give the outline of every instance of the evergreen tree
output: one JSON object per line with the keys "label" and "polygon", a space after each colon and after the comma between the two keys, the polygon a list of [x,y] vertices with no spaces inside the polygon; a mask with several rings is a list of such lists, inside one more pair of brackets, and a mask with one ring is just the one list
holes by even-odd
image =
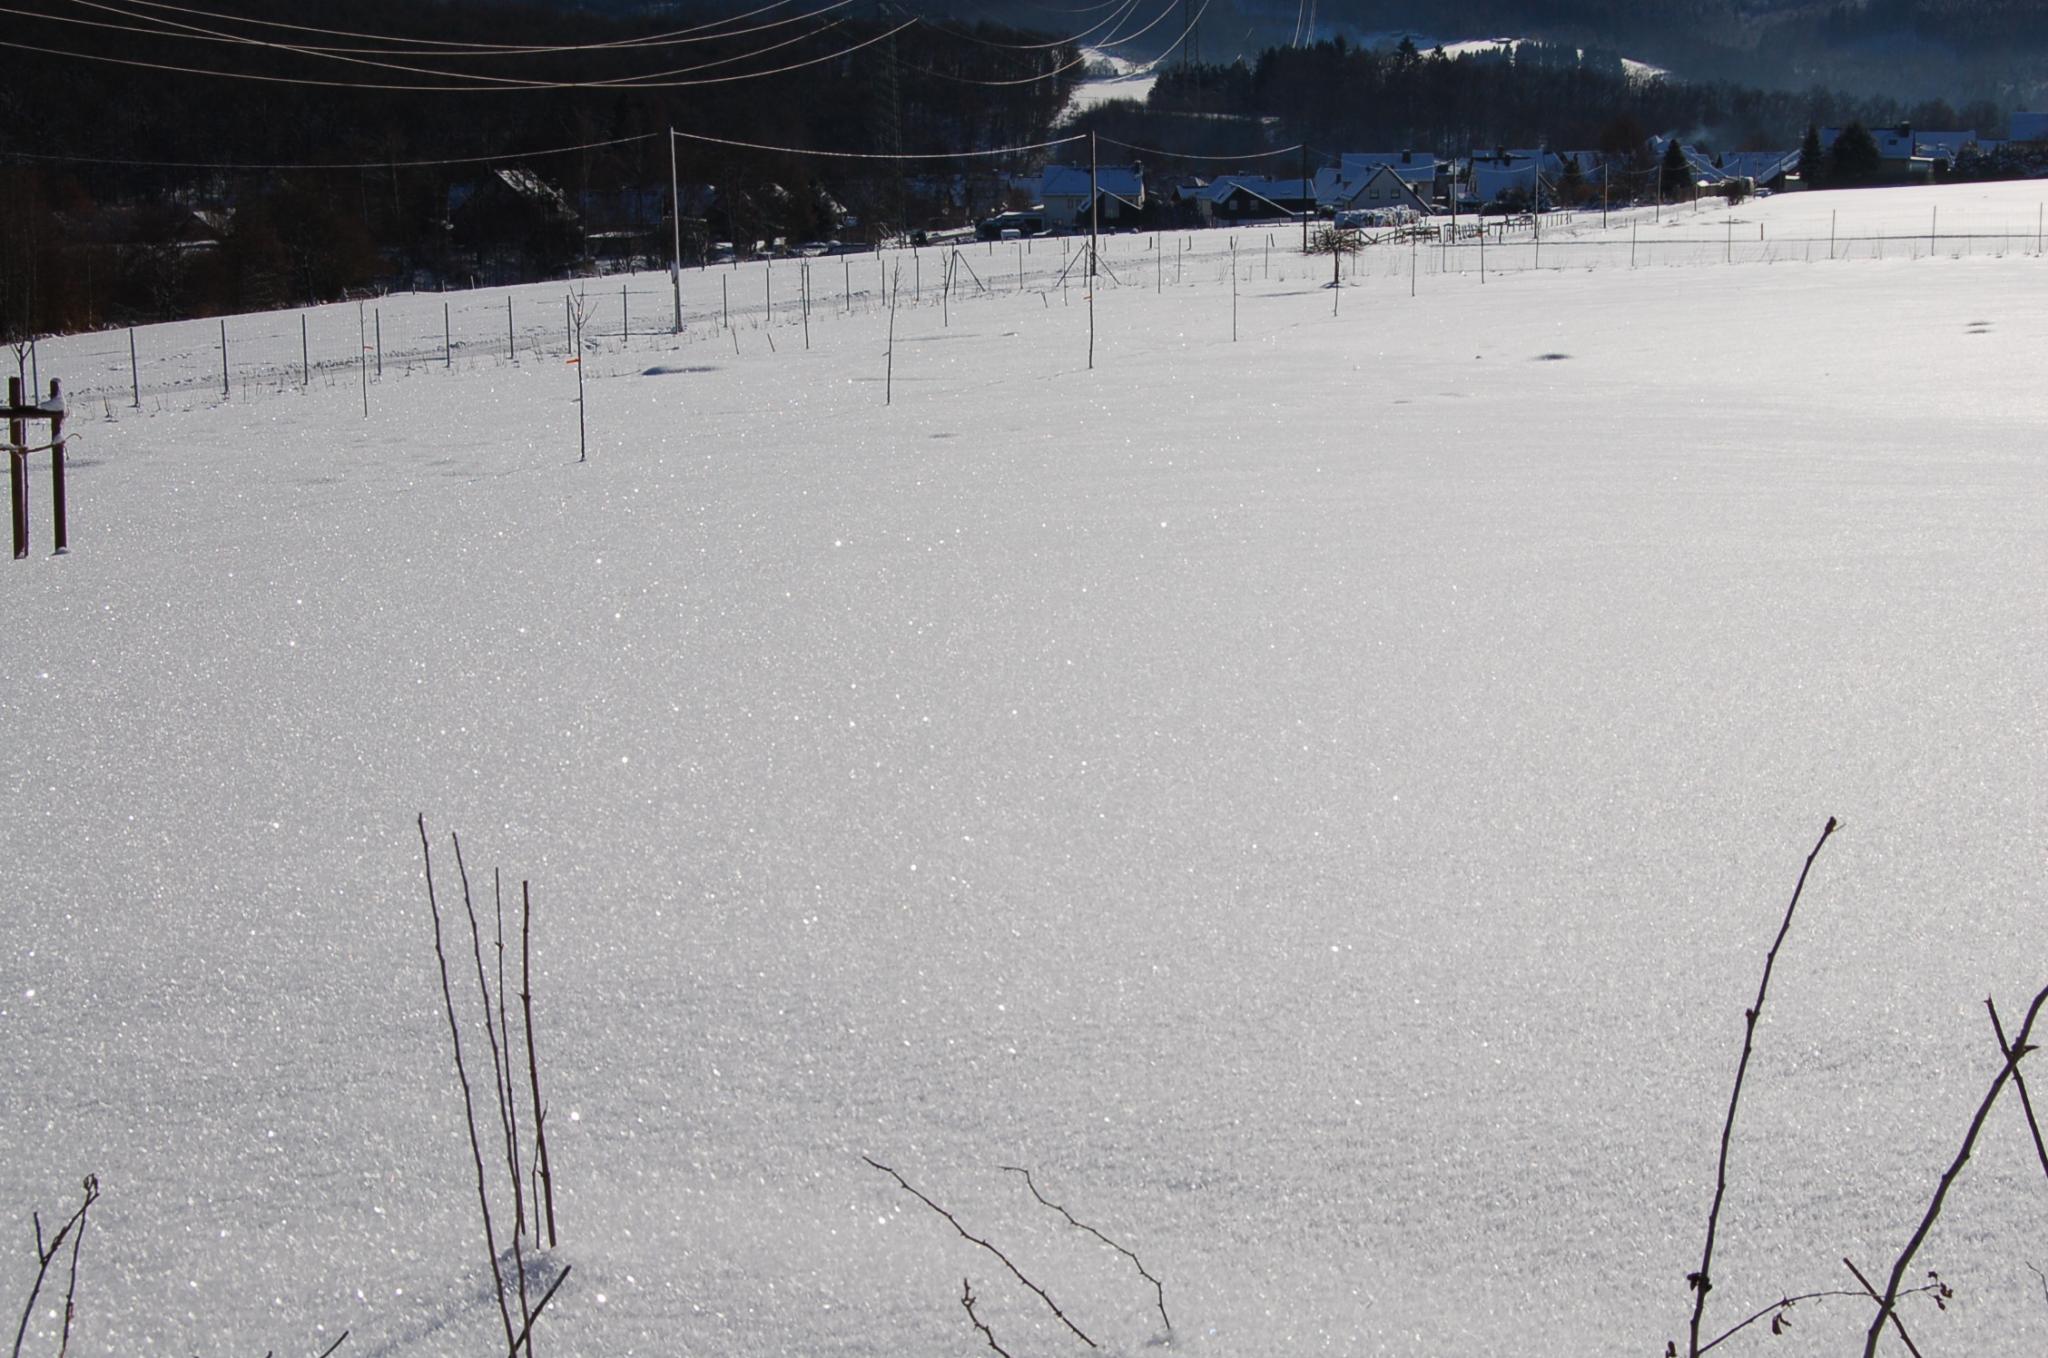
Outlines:
{"label": "evergreen tree", "polygon": [[1564,160],[1556,190],[1561,205],[1575,207],[1583,203],[1588,196],[1588,186],[1576,156],[1567,156]]}
{"label": "evergreen tree", "polygon": [[1809,123],[1801,148],[1799,173],[1806,187],[1811,188],[1822,186],[1826,178],[1825,156],[1817,127]]}
{"label": "evergreen tree", "polygon": [[1838,137],[1829,153],[1828,180],[1833,185],[1857,185],[1874,183],[1880,175],[1881,159],[1876,142],[1868,130],[1859,122],[1851,122]]}
{"label": "evergreen tree", "polygon": [[1660,169],[1661,193],[1665,201],[1673,201],[1692,197],[1694,190],[1693,172],[1678,140],[1674,137],[1668,144]]}

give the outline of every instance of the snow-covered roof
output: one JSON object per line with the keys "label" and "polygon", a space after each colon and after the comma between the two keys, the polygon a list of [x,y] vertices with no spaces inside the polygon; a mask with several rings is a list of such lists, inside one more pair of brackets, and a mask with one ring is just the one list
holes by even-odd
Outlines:
{"label": "snow-covered roof", "polygon": [[1276,179],[1252,175],[1232,175],[1218,178],[1198,194],[1214,204],[1221,204],[1240,192],[1255,200],[1264,200],[1278,208],[1285,202],[1299,203],[1306,197],[1314,197],[1315,181],[1296,178]]}
{"label": "snow-covered roof", "polygon": [[1367,205],[1376,206],[1394,201],[1422,212],[1431,211],[1429,201],[1422,196],[1415,184],[1403,176],[1396,165],[1380,164],[1358,180],[1339,180],[1329,198],[1318,195],[1318,204],[1344,209]]}
{"label": "snow-covered roof", "polygon": [[[1051,165],[1046,167],[1039,191],[1042,198],[1078,198],[1086,201],[1091,195],[1091,172],[1087,166]],[[1142,171],[1135,166],[1099,166],[1094,174],[1093,184],[1103,193],[1134,201],[1141,201],[1145,190]]]}
{"label": "snow-covered roof", "polygon": [[1347,152],[1340,155],[1339,172],[1345,181],[1362,184],[1376,167],[1386,165],[1407,182],[1413,184],[1435,179],[1438,161],[1432,153],[1404,150],[1389,152]]}

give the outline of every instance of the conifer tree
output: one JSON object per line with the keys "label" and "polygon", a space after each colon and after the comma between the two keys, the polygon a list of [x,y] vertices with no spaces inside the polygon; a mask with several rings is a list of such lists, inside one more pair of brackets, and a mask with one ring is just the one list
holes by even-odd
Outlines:
{"label": "conifer tree", "polygon": [[1670,201],[1692,197],[1694,188],[1691,167],[1678,140],[1674,137],[1667,145],[1660,171],[1663,199]]}
{"label": "conifer tree", "polygon": [[1822,186],[1826,178],[1825,156],[1817,127],[1810,123],[1801,146],[1799,173],[1806,187],[1811,188]]}

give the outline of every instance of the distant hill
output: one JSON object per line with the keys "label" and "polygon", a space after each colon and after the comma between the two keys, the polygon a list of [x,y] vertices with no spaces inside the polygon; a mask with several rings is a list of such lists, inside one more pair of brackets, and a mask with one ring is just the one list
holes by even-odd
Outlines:
{"label": "distant hill", "polygon": [[[2037,0],[1698,0],[1649,6],[1630,0],[1212,0],[1190,45],[1199,60],[1228,63],[1240,54],[1249,62],[1267,47],[1336,38],[1367,43],[1405,32],[1447,43],[1508,35],[1614,51],[1693,80],[1722,80],[1769,89],[1806,89],[1816,85],[1906,101],[1987,99],[2008,107],[2026,107],[2048,99],[2048,7]],[[986,18],[1063,37],[1096,23],[1102,15],[1064,15],[1029,0],[904,0],[903,11],[937,17]],[[1160,17],[1162,22],[1121,51],[1128,57],[1178,56],[1182,14],[1202,6],[1195,0],[1162,17],[1163,5],[1146,0],[1126,31]],[[588,0],[615,11],[647,11],[645,0]],[[703,8],[694,5],[666,7],[680,13]]]}

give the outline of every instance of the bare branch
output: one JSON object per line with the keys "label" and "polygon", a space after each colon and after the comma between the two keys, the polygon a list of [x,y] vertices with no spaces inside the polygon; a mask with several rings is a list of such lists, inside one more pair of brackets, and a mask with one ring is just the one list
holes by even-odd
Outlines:
{"label": "bare branch", "polygon": [[[2015,1065],[2013,1077],[2044,1174],[2048,1176],[2048,1144],[2044,1144],[2041,1128],[2031,1104],[2030,1096],[2022,1075]],[[1985,1002],[2003,1055],[2010,1059],[2012,1052],[1993,1000],[1988,996]]]}
{"label": "bare branch", "polygon": [[530,1318],[512,1341],[508,1353],[508,1358],[515,1358],[522,1346],[526,1346],[530,1352],[530,1334],[532,1325],[538,1321],[547,1305],[571,1273],[573,1265],[565,1265],[560,1274],[534,1307]]}
{"label": "bare branch", "polygon": [[1700,1269],[1687,1278],[1695,1294],[1688,1353],[1695,1358],[1701,1353],[1700,1333],[1706,1298],[1712,1287],[1711,1265],[1719,1214],[1726,1191],[1729,1152],[1740,1095],[1753,1047],[1756,1027],[1762,1011],[1777,954],[1786,937],[1810,870],[1822,847],[1838,827],[1837,819],[1830,816],[1803,866],[1777,936],[1767,954],[1756,1000],[1745,1013],[1745,1038],[1720,1140],[1716,1186],[1709,1213]]}
{"label": "bare branch", "polygon": [[422,813],[418,819],[427,889],[434,928],[434,941],[457,1072],[463,1098],[490,1267],[494,1283],[494,1291],[508,1343],[513,1344],[513,1329],[495,1243],[495,1235],[470,1085],[463,1056],[442,934],[441,919],[432,875],[430,847]]}
{"label": "bare branch", "polygon": [[990,1349],[1003,1358],[1012,1358],[998,1343],[989,1326],[980,1319],[973,1308],[975,1299],[967,1278],[963,1277],[963,1289],[962,1304],[975,1328],[982,1333]]}
{"label": "bare branch", "polygon": [[[64,1241],[75,1227],[81,1231],[89,1209],[98,1196],[98,1182],[96,1176],[89,1176],[83,1181],[84,1199],[80,1206],[50,1240],[45,1245],[38,1213],[31,1212],[37,1244],[38,1269],[19,1323],[12,1350],[12,1358],[19,1358],[29,1322],[33,1314],[36,1302],[52,1262],[61,1249]],[[69,1318],[67,1302],[66,1332],[68,1337]],[[73,1265],[73,1283],[75,1287],[75,1255]]]}
{"label": "bare branch", "polygon": [[902,1175],[892,1168],[863,1155],[862,1159],[872,1167],[891,1176],[905,1190],[947,1221],[962,1238],[994,1255],[1020,1283],[1036,1294],[1065,1326],[1091,1348],[1101,1347],[1067,1316],[1044,1289],[1023,1274],[1003,1252],[988,1241],[969,1233],[952,1214],[912,1186]]}
{"label": "bare branch", "polygon": [[78,1267],[80,1252],[87,1227],[89,1210],[98,1197],[99,1188],[96,1176],[87,1175],[82,1184],[84,1199],[76,1217],[77,1229],[73,1236],[58,1358],[65,1358],[75,1317]]}
{"label": "bare branch", "polygon": [[350,1331],[344,1330],[338,1338],[318,1355],[317,1358],[330,1358],[349,1337]]}
{"label": "bare branch", "polygon": [[[1880,1303],[1881,1310],[1878,1325],[1881,1330],[1886,1313],[1883,1300],[1868,1280],[1849,1258],[1844,1256],[1843,1263],[1856,1278],[1869,1298]],[[1890,1310],[1889,1318],[1894,1328],[1914,1358],[1922,1358],[1919,1351],[1894,1310]]]}
{"label": "bare branch", "polygon": [[1140,1276],[1152,1284],[1155,1290],[1157,1307],[1168,1332],[1173,1328],[1165,1306],[1162,1283],[1147,1270],[1136,1253],[1092,1226],[1077,1220],[1064,1206],[1050,1201],[1038,1190],[1029,1169],[1004,1165],[1000,1169],[1022,1175],[1033,1196],[1043,1205],[1059,1213],[1074,1227],[1093,1236],[1130,1259]]}
{"label": "bare branch", "polygon": [[1886,1317],[1892,1313],[1904,1273],[1937,1219],[1949,1189],[1961,1173],[1973,1149],[1976,1140],[2006,1082],[2017,1074],[2018,1062],[2033,1049],[2029,1042],[2032,1029],[2044,1004],[2048,1004],[2048,987],[2044,987],[2032,1000],[2018,1033],[2009,1045],[2001,1041],[2005,1059],[1972,1120],[1956,1156],[1942,1176],[1922,1220],[1894,1265],[1885,1292],[1879,1299],[1879,1311],[1866,1335],[1865,1358],[1874,1358]]}
{"label": "bare branch", "polygon": [[545,1134],[545,1115],[541,1095],[534,1035],[532,995],[530,983],[531,963],[531,905],[530,884],[522,879],[522,910],[521,937],[522,957],[521,996],[533,1107],[535,1114],[535,1133],[538,1178],[545,1198],[545,1218],[550,1249],[557,1243],[552,1191],[552,1177]]}

